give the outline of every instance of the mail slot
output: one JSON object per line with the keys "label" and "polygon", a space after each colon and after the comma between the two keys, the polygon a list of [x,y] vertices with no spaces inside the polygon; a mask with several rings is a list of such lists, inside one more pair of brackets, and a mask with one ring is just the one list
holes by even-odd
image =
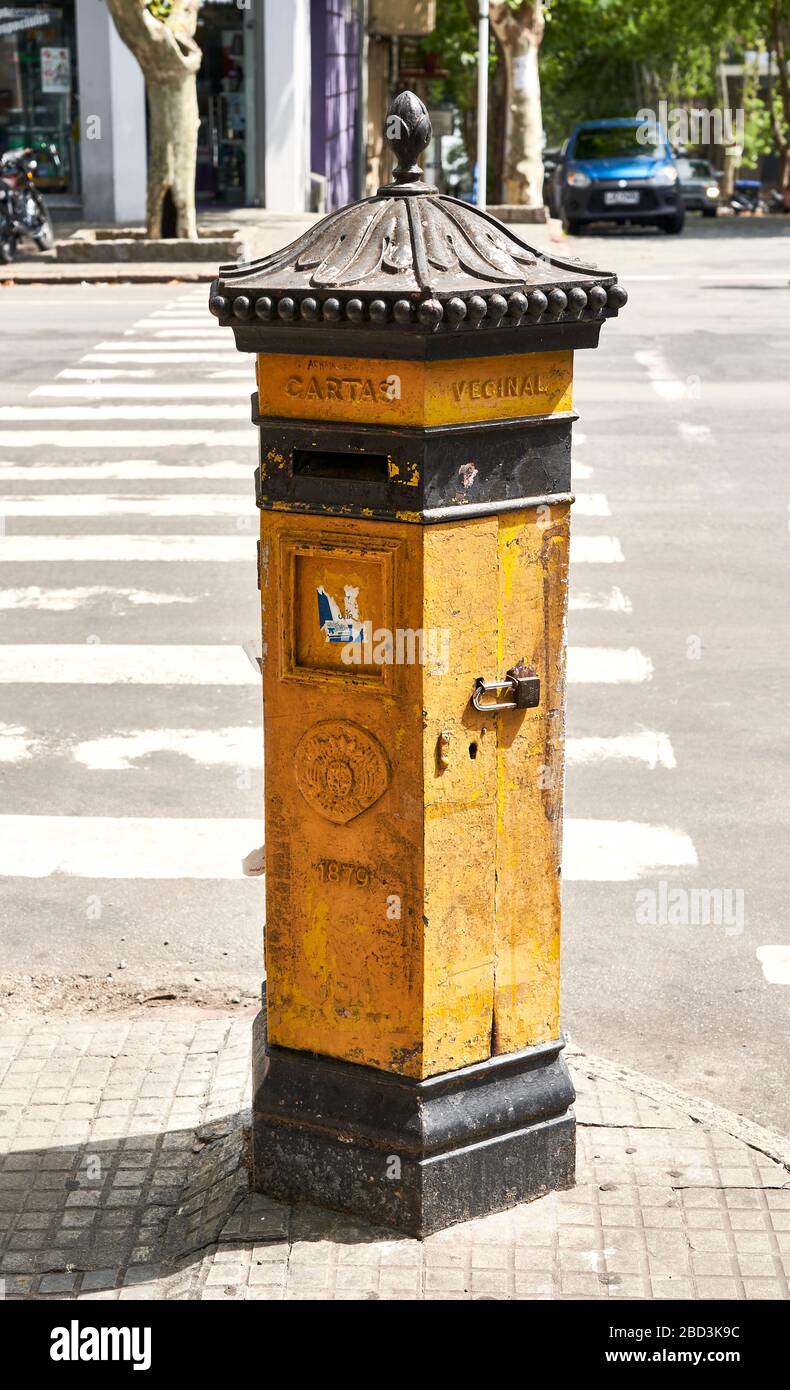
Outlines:
{"label": "mail slot", "polygon": [[317,449],[296,449],[292,451],[292,474],[305,477],[343,480],[353,482],[371,482],[388,483],[388,460],[386,455],[367,453],[353,453]]}

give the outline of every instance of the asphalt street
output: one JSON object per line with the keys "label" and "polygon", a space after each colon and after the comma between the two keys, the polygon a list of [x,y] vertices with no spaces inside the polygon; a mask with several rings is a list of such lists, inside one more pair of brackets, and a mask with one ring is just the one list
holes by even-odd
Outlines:
{"label": "asphalt street", "polygon": [[[560,251],[617,271],[632,296],[619,320],[605,326],[599,351],[577,354],[574,543],[571,587],[563,1006],[565,1026],[578,1044],[788,1132],[788,1002],[790,998],[787,578],[790,541],[787,485],[790,343],[790,219],[746,223],[691,224],[681,239],[650,232],[610,233],[564,242]],[[242,876],[240,860],[260,844],[261,770],[259,678],[243,647],[258,643],[254,496],[255,432],[248,419],[253,370],[205,311],[205,286],[12,286],[0,290],[0,484],[5,531],[0,541],[0,874],[0,971],[6,975],[107,976],[150,984],[215,979],[252,992],[260,979],[262,880]],[[547,250],[547,229],[525,228],[525,237]]]}

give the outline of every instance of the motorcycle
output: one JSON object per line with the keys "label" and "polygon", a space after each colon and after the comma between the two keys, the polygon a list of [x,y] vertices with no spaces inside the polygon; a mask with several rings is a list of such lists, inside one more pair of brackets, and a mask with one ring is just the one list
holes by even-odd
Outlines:
{"label": "motorcycle", "polygon": [[730,206],[735,213],[755,213],[762,210],[761,203],[761,186],[758,180],[744,180],[736,181],[733,193],[730,199]]}
{"label": "motorcycle", "polygon": [[[54,233],[51,218],[42,195],[35,186],[34,175],[38,165],[36,151],[31,148],[20,148],[7,151],[0,157],[0,264],[10,264],[16,257],[18,240],[22,236],[29,236],[41,251],[50,250],[54,243]],[[49,160],[59,163],[56,149],[52,146],[47,152]]]}

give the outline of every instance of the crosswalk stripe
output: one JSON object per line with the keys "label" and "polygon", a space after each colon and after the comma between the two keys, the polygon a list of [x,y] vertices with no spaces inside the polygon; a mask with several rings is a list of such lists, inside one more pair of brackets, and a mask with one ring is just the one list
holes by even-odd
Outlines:
{"label": "crosswalk stripe", "polygon": [[160,382],[143,383],[129,383],[115,381],[111,383],[103,382],[92,382],[81,385],[57,384],[37,387],[31,394],[32,398],[45,398],[113,400],[140,399],[144,401],[190,399],[204,399],[239,400],[239,387],[212,382],[199,382],[164,384]]}
{"label": "crosswalk stripe", "polygon": [[15,764],[30,759],[33,755],[33,750],[35,742],[24,727],[4,724],[0,724],[0,764]]}
{"label": "crosswalk stripe", "polygon": [[84,452],[117,448],[143,450],[173,447],[201,448],[205,447],[244,448],[248,452],[255,442],[253,427],[242,430],[222,429],[217,430],[205,429],[138,430],[130,429],[102,430],[40,430],[0,430],[0,449],[67,449]]}
{"label": "crosswalk stripe", "polygon": [[569,599],[569,606],[571,610],[601,610],[615,612],[632,612],[631,600],[625,595],[619,587],[615,586],[606,591],[593,592],[571,588]]}
{"label": "crosswalk stripe", "polygon": [[649,349],[636,351],[634,355],[636,362],[647,370],[654,391],[663,401],[674,402],[682,399],[687,395],[688,389],[686,383],[672,376],[670,369],[660,348],[655,347]]}
{"label": "crosswalk stripe", "polygon": [[622,563],[624,558],[619,539],[608,535],[596,536],[586,536],[572,535],[570,545],[570,560],[572,564],[591,563],[599,564]]}
{"label": "crosswalk stripe", "polygon": [[790,985],[790,945],[783,943],[782,944],[764,945],[756,949],[756,956],[762,968],[763,976],[768,984]]}
{"label": "crosswalk stripe", "polygon": [[37,564],[93,561],[98,562],[242,562],[255,563],[255,540],[249,536],[171,535],[101,534],[82,534],[74,536],[0,536],[0,562]]}
{"label": "crosswalk stripe", "polygon": [[249,494],[174,493],[167,496],[130,497],[93,493],[58,493],[26,497],[16,496],[0,501],[0,515],[25,517],[92,517],[134,515],[161,517],[192,516],[196,517],[237,516],[256,511],[251,489]]}
{"label": "crosswalk stripe", "polygon": [[37,423],[51,421],[89,423],[119,420],[130,421],[250,420],[250,404],[242,402],[237,404],[193,404],[69,406],[0,407],[0,422],[30,422],[34,427]]}
{"label": "crosswalk stripe", "polygon": [[[241,859],[262,840],[263,820],[259,819],[53,816],[0,816],[0,873],[8,877],[42,878],[56,874],[95,879],[234,879],[243,877]],[[569,819],[565,820],[563,868],[564,881],[626,882],[636,880],[656,869],[693,867],[698,860],[688,835],[668,827],[630,821]]]}
{"label": "crosswalk stripe", "polygon": [[574,515],[578,516],[601,517],[612,516],[608,500],[604,494],[598,493],[578,493],[575,498]]}
{"label": "crosswalk stripe", "polygon": [[642,763],[653,769],[660,766],[667,769],[675,769],[676,761],[670,740],[666,734],[648,730],[642,730],[633,734],[610,737],[569,737],[566,743],[566,761],[571,765],[584,765],[609,761],[618,761]]}
{"label": "crosswalk stripe", "polygon": [[649,680],[653,672],[652,661],[637,648],[613,648],[570,646],[568,650],[567,678],[569,682],[583,684],[634,684]]}
{"label": "crosswalk stripe", "polygon": [[623,882],[634,881],[657,869],[691,867],[698,863],[693,843],[687,834],[680,830],[633,821],[577,819],[570,817],[565,820],[563,863],[563,881],[568,882]]}
{"label": "crosswalk stripe", "polygon": [[[245,684],[258,682],[261,677],[241,648],[228,645],[122,645],[87,642],[82,644],[10,644],[0,647],[0,682],[71,683],[94,683],[135,682],[143,684]],[[653,664],[637,649],[584,648],[571,646],[568,650],[568,681],[575,683],[635,683],[650,679]]]}
{"label": "crosswalk stripe", "polygon": [[0,683],[192,685],[260,685],[260,676],[241,647],[229,645],[106,644],[99,642],[88,642],[81,644],[7,644],[0,646]]}
{"label": "crosswalk stripe", "polygon": [[93,586],[59,587],[26,586],[17,588],[0,589],[0,610],[29,609],[43,611],[68,612],[101,600],[129,603],[135,606],[153,606],[198,603],[198,595],[189,596],[175,593],[162,593],[149,590],[98,585]]}
{"label": "crosswalk stripe", "polygon": [[59,874],[82,878],[117,879],[231,879],[243,877],[241,861],[262,839],[262,820],[205,818],[0,816],[0,873],[9,876],[41,878]]}
{"label": "crosswalk stripe", "polygon": [[173,316],[210,315],[208,291],[196,299],[189,301],[184,298],[176,299],[157,308],[151,310],[146,314],[146,318],[156,320]]}
{"label": "crosswalk stripe", "polygon": [[211,336],[222,331],[212,325],[216,324],[207,307],[202,314],[198,312],[188,315],[184,313],[143,319],[137,322],[132,329],[134,333],[156,330],[156,336],[162,336],[163,330],[169,334],[175,333],[200,331]]}
{"label": "crosswalk stripe", "polygon": [[[73,747],[72,756],[76,761],[93,770],[130,770],[137,761],[153,754],[172,753],[183,755],[199,765],[224,765],[255,769],[263,767],[263,748],[261,731],[251,726],[200,730],[188,728],[156,728],[100,737],[80,742]],[[567,738],[566,761],[571,767],[611,761],[643,764],[652,770],[657,768],[674,769],[677,763],[667,734],[644,730],[636,734],[602,738]],[[34,748],[39,755],[49,749],[50,739],[33,737],[22,727],[0,725],[0,762],[15,763],[31,756]],[[58,741],[54,751],[63,751]]]}
{"label": "crosswalk stripe", "polygon": [[676,426],[684,442],[692,445],[713,443],[713,432],[709,426],[702,424],[695,424],[683,421],[677,421]]}
{"label": "crosswalk stripe", "polygon": [[167,465],[154,460],[121,460],[90,464],[50,466],[46,464],[21,465],[0,461],[0,483],[24,481],[72,481],[89,482],[105,480],[133,481],[182,480],[235,480],[251,482],[252,476],[252,465],[228,460],[202,464],[196,467],[188,465]]}
{"label": "crosswalk stripe", "polygon": [[250,382],[251,387],[254,383],[254,362],[248,360],[241,359],[238,367],[223,369],[214,368],[204,373],[203,379],[220,380],[232,380],[245,383]]}
{"label": "crosswalk stripe", "polygon": [[191,334],[188,340],[169,343],[159,339],[134,339],[126,338],[102,341],[91,348],[90,354],[109,352],[123,355],[143,352],[158,354],[163,360],[173,353],[188,353],[191,344],[195,351],[218,353],[231,357],[238,358],[238,352],[233,341],[219,336],[216,341],[201,339]]}
{"label": "crosswalk stripe", "polygon": [[[116,369],[92,367],[93,368],[66,368],[57,373],[57,379],[94,382],[100,381],[127,380],[132,378],[152,380],[156,374],[153,368],[120,368]],[[39,388],[30,395],[35,395],[39,392],[46,393],[48,388]]]}
{"label": "crosswalk stripe", "polygon": [[[111,366],[121,366],[126,362],[130,366],[159,367],[184,367],[207,363],[217,364],[217,353],[209,352],[190,353],[174,352],[165,357],[161,354],[147,352],[131,353],[103,352],[90,352],[80,359],[84,363],[102,363]],[[249,374],[255,380],[255,368],[252,357],[243,357],[236,355],[233,360],[240,365],[231,375]]]}
{"label": "crosswalk stripe", "polygon": [[141,334],[138,341],[148,341],[177,344],[186,341],[197,343],[207,347],[221,344],[224,350],[236,350],[234,341],[228,342],[226,336],[217,331],[207,331],[203,334],[194,328],[186,327],[180,328],[157,329],[152,333]]}
{"label": "crosswalk stripe", "polygon": [[74,760],[92,770],[117,771],[133,769],[135,762],[154,754],[175,754],[183,756],[202,766],[224,765],[244,769],[260,769],[263,765],[263,736],[259,728],[241,726],[206,730],[187,728],[162,728],[143,730],[84,741],[73,747]]}

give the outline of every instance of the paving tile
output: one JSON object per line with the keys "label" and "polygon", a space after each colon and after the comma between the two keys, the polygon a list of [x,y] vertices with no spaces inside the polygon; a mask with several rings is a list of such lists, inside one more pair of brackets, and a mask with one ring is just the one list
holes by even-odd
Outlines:
{"label": "paving tile", "polygon": [[249,1056],[249,1020],[170,1020],[163,1016],[134,1020],[3,1028],[0,1045],[0,1269],[8,1297],[118,1301],[203,1298],[213,1301],[458,1301],[569,1299],[787,1299],[790,1268],[790,1201],[785,1170],[729,1135],[689,1122],[684,1114],[579,1071],[580,1108],[591,1124],[579,1131],[579,1181],[574,1189],[443,1232],[421,1242],[371,1230],[361,1223],[310,1206],[293,1209],[249,1191],[244,1152]]}

